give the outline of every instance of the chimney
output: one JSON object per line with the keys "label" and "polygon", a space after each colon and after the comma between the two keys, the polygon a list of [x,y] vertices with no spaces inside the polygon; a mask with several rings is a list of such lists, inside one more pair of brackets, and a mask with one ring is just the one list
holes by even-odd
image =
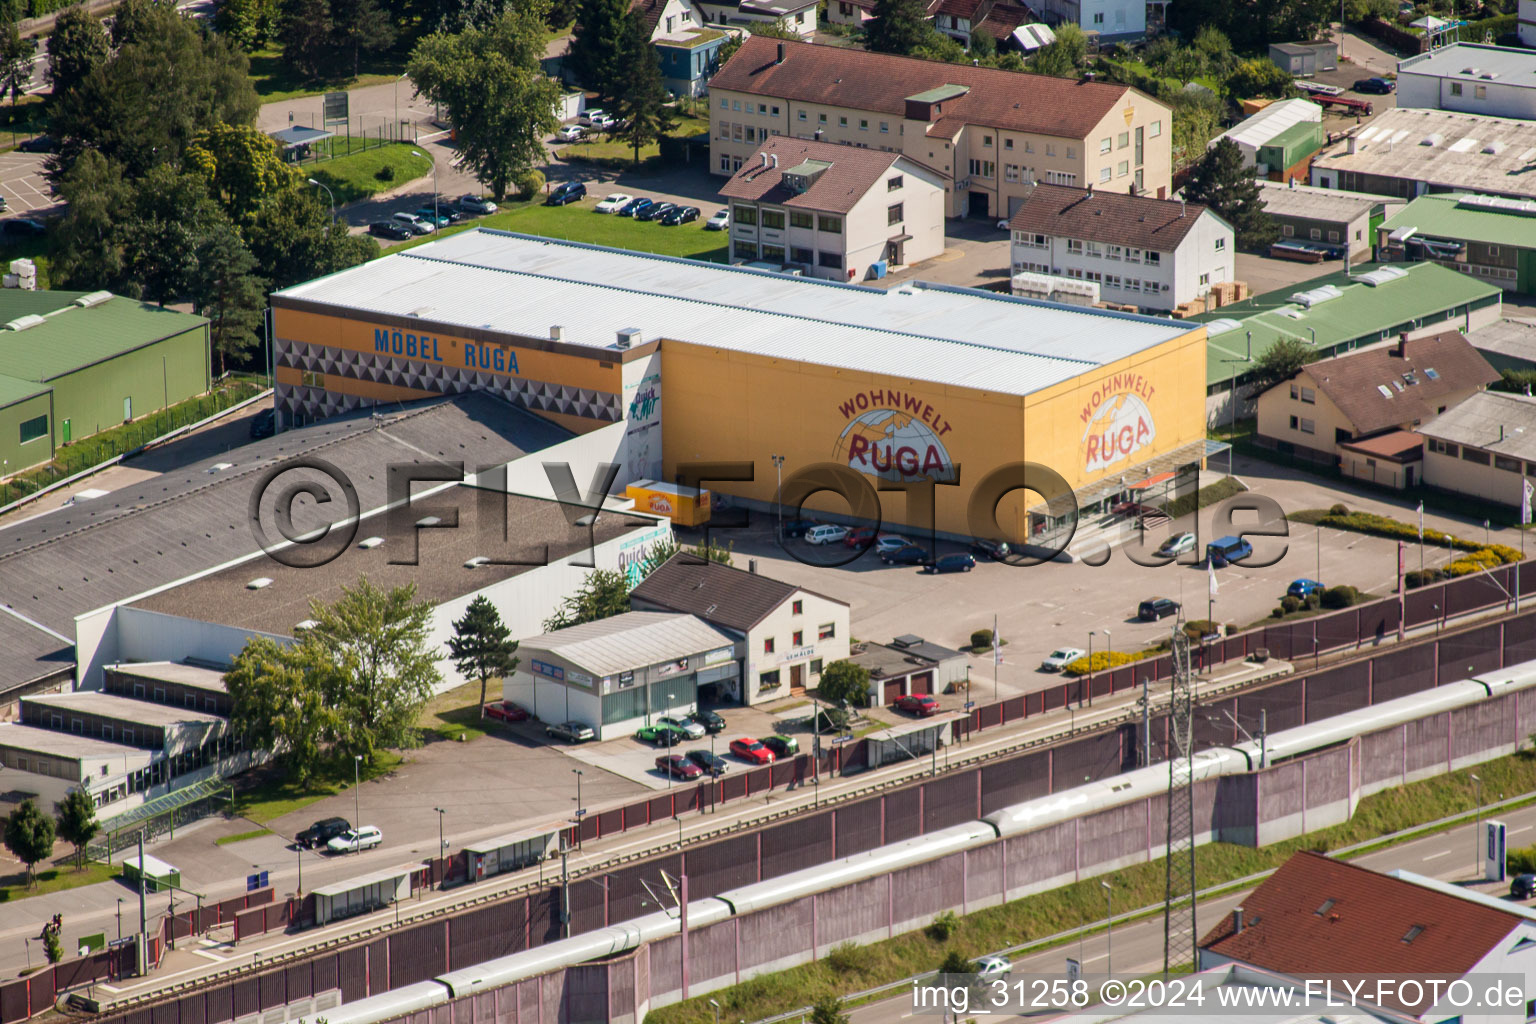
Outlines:
{"label": "chimney", "polygon": [[1241,934],[1244,928],[1244,909],[1240,906],[1233,909],[1232,914],[1232,922],[1234,934]]}
{"label": "chimney", "polygon": [[1093,182],[1088,182],[1086,189],[1086,197],[1091,198],[1093,194]]}
{"label": "chimney", "polygon": [[770,154],[771,162],[772,167],[776,169],[778,166],[779,161],[778,160],[777,154]]}
{"label": "chimney", "polygon": [[1351,135],[1347,141],[1347,153],[1352,155],[1357,152],[1357,140],[1355,136]]}
{"label": "chimney", "polygon": [[1179,215],[1181,219],[1185,216],[1186,212],[1186,205],[1185,200],[1181,197],[1180,202],[1181,211]]}
{"label": "chimney", "polygon": [[785,58],[785,46],[783,40],[777,43],[777,52],[776,59],[774,63],[778,65],[783,63]]}
{"label": "chimney", "polygon": [[1392,355],[1397,358],[1401,359],[1406,358],[1406,345],[1408,338],[1406,332],[1400,334],[1396,345],[1393,350]]}
{"label": "chimney", "polygon": [[563,328],[561,325],[555,325],[550,328],[550,339],[553,341],[558,341],[562,340]]}
{"label": "chimney", "polygon": [[[757,574],[758,570],[758,562],[756,558],[748,560],[748,570],[750,574]],[[782,49],[782,44],[780,44],[780,45]]]}

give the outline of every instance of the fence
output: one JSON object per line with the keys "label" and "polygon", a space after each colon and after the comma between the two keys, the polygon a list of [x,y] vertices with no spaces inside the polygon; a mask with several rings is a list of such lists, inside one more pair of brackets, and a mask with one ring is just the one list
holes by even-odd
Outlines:
{"label": "fence", "polygon": [[371,127],[364,127],[359,116],[355,133],[352,120],[333,129],[336,133],[330,138],[288,149],[286,156],[289,163],[299,166],[311,166],[339,157],[348,156],[396,143],[416,143],[415,126],[409,122],[385,121]]}

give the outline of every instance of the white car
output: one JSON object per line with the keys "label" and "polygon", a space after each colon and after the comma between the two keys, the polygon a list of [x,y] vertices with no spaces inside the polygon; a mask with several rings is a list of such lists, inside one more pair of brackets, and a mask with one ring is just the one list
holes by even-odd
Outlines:
{"label": "white car", "polygon": [[392,215],[392,220],[408,228],[413,234],[420,235],[430,234],[436,230],[434,226],[416,214],[405,212],[399,212]]}
{"label": "white car", "polygon": [[824,524],[812,528],[805,533],[804,540],[810,545],[822,545],[838,543],[846,539],[850,531],[846,526]]}
{"label": "white car", "polygon": [[588,123],[594,130],[606,130],[614,128],[618,123],[617,119],[603,112],[599,111],[591,114],[588,119]]}
{"label": "white car", "polygon": [[675,716],[666,716],[658,718],[658,724],[675,728],[686,734],[689,739],[701,739],[705,737],[706,731],[702,725],[687,718]]}
{"label": "white car", "polygon": [[382,842],[382,832],[375,826],[362,826],[356,829],[345,832],[331,839],[327,844],[327,850],[331,853],[347,853],[379,846]]}
{"label": "white car", "polygon": [[1158,548],[1157,554],[1166,557],[1171,557],[1194,550],[1197,544],[1197,539],[1195,534],[1191,532],[1184,532],[1171,537]]}
{"label": "white car", "polygon": [[611,214],[615,213],[635,197],[621,193],[614,193],[607,196],[596,204],[595,212],[602,214]]}
{"label": "white car", "polygon": [[557,133],[557,139],[566,142],[572,142],[580,139],[585,135],[585,131],[580,125],[567,125],[560,128]]}
{"label": "white car", "polygon": [[902,549],[911,543],[905,538],[897,535],[882,535],[877,538],[874,548],[877,554],[891,553]]}
{"label": "white car", "polygon": [[706,222],[704,226],[706,230],[725,230],[729,225],[729,221],[730,217],[728,209],[722,208],[709,218]]}
{"label": "white car", "polygon": [[491,214],[497,212],[498,206],[493,200],[472,194],[466,194],[458,200],[458,207],[465,212],[477,214]]}
{"label": "white car", "polygon": [[976,973],[981,981],[988,982],[1004,977],[1011,972],[1011,962],[1002,956],[991,955],[978,958],[975,962]]}
{"label": "white car", "polygon": [[581,116],[581,120],[583,124],[592,125],[595,119],[605,119],[609,116],[600,108],[592,108],[585,110]]}
{"label": "white car", "polygon": [[1053,651],[1041,664],[1040,668],[1045,671],[1056,672],[1063,670],[1067,665],[1080,658],[1085,657],[1087,652],[1082,649],[1071,647],[1065,647]]}

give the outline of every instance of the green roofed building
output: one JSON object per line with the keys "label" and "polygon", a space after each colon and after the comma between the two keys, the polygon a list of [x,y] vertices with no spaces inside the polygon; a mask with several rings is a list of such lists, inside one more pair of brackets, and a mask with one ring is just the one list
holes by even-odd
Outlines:
{"label": "green roofed building", "polygon": [[1536,293],[1536,200],[1452,193],[1421,195],[1376,228],[1378,252],[1384,261],[1429,260],[1516,292]]}
{"label": "green roofed building", "polygon": [[0,477],[50,461],[57,448],[207,391],[210,386],[208,320],[104,292],[39,291],[0,289],[0,461]]}
{"label": "green roofed building", "polygon": [[1496,285],[1429,262],[1411,264],[1366,264],[1258,296],[1191,318],[1207,325],[1207,418],[1212,425],[1226,424],[1233,415],[1231,396],[1234,382],[1243,404],[1237,410],[1238,418],[1254,415],[1249,372],[1267,350],[1285,337],[1314,346],[1318,360],[1396,340],[1403,333],[1414,339],[1452,329],[1468,332],[1495,322],[1502,317],[1502,290]]}

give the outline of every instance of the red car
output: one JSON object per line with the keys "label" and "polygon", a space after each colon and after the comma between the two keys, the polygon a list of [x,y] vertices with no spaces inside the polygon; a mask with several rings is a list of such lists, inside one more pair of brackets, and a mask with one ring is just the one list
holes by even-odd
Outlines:
{"label": "red car", "polygon": [[876,529],[867,527],[859,527],[851,530],[843,542],[847,547],[854,548],[872,544],[876,538]]}
{"label": "red car", "polygon": [[759,741],[751,738],[739,738],[731,741],[729,745],[730,751],[737,756],[751,763],[760,765],[771,764],[775,762],[776,758],[775,754]]}
{"label": "red car", "polygon": [[503,700],[487,703],[484,707],[484,712],[486,717],[508,722],[519,722],[528,720],[530,716],[529,712],[513,702]]}
{"label": "red car", "polygon": [[704,774],[704,770],[686,756],[679,754],[657,756],[655,763],[656,768],[665,774],[685,780],[696,779]]}
{"label": "red car", "polygon": [[914,694],[901,697],[894,703],[894,707],[900,711],[910,712],[919,717],[932,717],[939,709],[939,705],[935,698],[926,694]]}

